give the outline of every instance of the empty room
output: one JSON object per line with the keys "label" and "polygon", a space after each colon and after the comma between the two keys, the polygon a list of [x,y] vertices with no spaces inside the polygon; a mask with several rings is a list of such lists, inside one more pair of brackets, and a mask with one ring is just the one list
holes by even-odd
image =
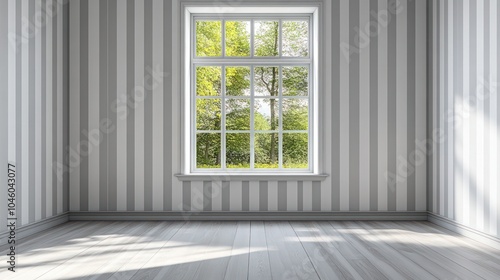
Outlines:
{"label": "empty room", "polygon": [[500,279],[500,2],[494,0],[63,0],[0,0],[0,161],[0,274],[0,279],[170,279],[174,280],[383,279]]}

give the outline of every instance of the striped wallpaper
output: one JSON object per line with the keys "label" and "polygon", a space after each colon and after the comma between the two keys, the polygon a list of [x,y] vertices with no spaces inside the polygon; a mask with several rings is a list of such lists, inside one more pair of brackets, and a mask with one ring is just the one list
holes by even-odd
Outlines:
{"label": "striped wallpaper", "polygon": [[180,7],[179,1],[146,0],[72,0],[69,5],[70,15],[70,207],[71,211],[368,211],[426,211],[426,163],[420,142],[426,143],[426,1],[400,0],[344,0],[324,1],[324,17],[332,32],[324,36],[332,45],[324,55],[325,67],[331,68],[332,77],[325,77],[327,83],[321,120],[325,127],[322,140],[326,160],[323,170],[330,175],[325,181],[259,181],[227,182],[222,180],[182,182],[172,175],[180,172],[180,98],[178,88],[180,75],[175,70],[180,57],[171,48],[181,40],[178,28]]}
{"label": "striped wallpaper", "polygon": [[[25,225],[68,211],[69,175],[62,170],[67,158],[64,148],[69,144],[68,79],[67,74],[69,70],[68,57],[68,6],[58,0],[2,0],[0,4],[0,74],[1,115],[0,120],[0,156],[3,169],[0,173],[0,179],[2,186],[0,193],[0,220],[7,221],[7,162],[14,163],[17,168],[17,216],[18,226]],[[0,233],[6,231],[6,222],[1,222]]]}
{"label": "striped wallpaper", "polygon": [[429,210],[462,224],[500,238],[500,183],[499,179],[500,139],[500,101],[498,97],[500,76],[500,37],[498,33],[500,29],[500,3],[495,0],[443,0],[432,2],[429,8],[429,20],[432,27],[429,31],[429,66],[430,88],[429,113],[432,117],[428,132],[438,135],[433,142],[433,151],[432,162],[429,162],[429,185],[433,187],[429,194]]}

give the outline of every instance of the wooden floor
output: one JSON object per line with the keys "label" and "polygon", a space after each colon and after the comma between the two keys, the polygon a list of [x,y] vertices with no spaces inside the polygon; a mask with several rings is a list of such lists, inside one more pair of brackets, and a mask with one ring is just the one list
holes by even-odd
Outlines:
{"label": "wooden floor", "polygon": [[[18,244],[17,257],[17,273],[6,272],[5,260],[1,261],[0,279],[212,279],[256,279],[260,280],[275,279],[500,279],[500,251],[426,222],[195,222],[70,222],[23,240]],[[0,255],[6,258],[4,250]]]}

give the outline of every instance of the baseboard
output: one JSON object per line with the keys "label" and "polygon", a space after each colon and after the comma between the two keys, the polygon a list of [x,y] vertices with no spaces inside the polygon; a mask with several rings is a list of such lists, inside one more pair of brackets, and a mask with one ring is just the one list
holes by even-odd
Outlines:
{"label": "baseboard", "polygon": [[[31,223],[23,226],[16,229],[16,241],[21,239],[40,232],[46,230],[63,223],[69,221],[69,212],[64,212],[66,213],[59,214],[55,216]],[[8,248],[7,243],[7,239],[9,235],[9,232],[5,231],[0,234],[0,251]]]}
{"label": "baseboard", "polygon": [[155,212],[145,211],[141,212],[111,211],[106,212],[69,212],[69,220],[111,220],[115,221],[132,220],[169,220],[176,221],[183,220],[188,221],[217,220],[221,221],[262,220],[298,221],[301,220],[372,220],[385,221],[389,220],[394,221],[418,221],[427,220],[427,212],[332,212],[289,212],[291,211],[283,212],[276,211],[268,212],[228,212],[222,211],[200,212]]}
{"label": "baseboard", "polygon": [[449,230],[459,234],[470,238],[500,250],[500,239],[494,236],[481,232],[477,230],[461,224],[455,221],[445,217],[429,212],[428,215],[428,221],[445,228]]}

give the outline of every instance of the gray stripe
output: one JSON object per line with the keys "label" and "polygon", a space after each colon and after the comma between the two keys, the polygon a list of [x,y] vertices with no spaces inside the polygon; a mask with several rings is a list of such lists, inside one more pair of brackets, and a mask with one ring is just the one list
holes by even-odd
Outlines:
{"label": "gray stripe", "polygon": [[[484,204],[484,231],[489,233],[490,227],[490,209],[491,207],[489,198],[490,194],[490,173],[489,154],[487,150],[490,146],[490,130],[486,126],[484,130],[484,141],[482,145],[485,148],[484,153],[484,198],[483,196]],[[490,12],[489,1],[484,1],[484,72],[484,78],[487,86],[491,84],[490,78],[490,71],[489,69],[490,65],[489,61],[490,59],[489,54],[490,48],[489,44],[490,44],[489,36],[490,28],[489,22],[490,18],[489,13]],[[487,95],[485,95],[484,102],[484,110],[483,114],[487,119],[490,115],[490,104],[491,98]],[[489,90],[486,85],[484,89],[486,94],[489,94]],[[454,212],[452,217],[455,217]],[[453,98],[453,95],[450,96]]]}
{"label": "gray stripe", "polygon": [[163,127],[164,125],[163,131],[164,147],[163,152],[164,170],[163,174],[164,182],[164,211],[172,211],[172,153],[171,151],[172,147],[172,119],[171,115],[172,109],[172,60],[172,28],[168,28],[172,25],[171,12],[172,1],[164,1],[163,27],[163,47],[164,71],[169,74],[163,78],[164,92],[163,103],[164,101],[163,112],[164,116]]}
{"label": "gray stripe", "polygon": [[[23,173],[22,166],[22,97],[22,63],[21,42],[16,41],[16,144],[16,175],[17,183],[16,196],[21,198],[23,194],[23,190],[25,187],[22,178]],[[22,1],[16,1],[16,33],[17,35],[21,34],[22,27],[21,23],[22,15],[21,11],[22,7]],[[20,217],[21,221],[21,224],[23,224],[22,217],[22,199],[17,200],[17,217]],[[16,36],[17,41],[21,39],[17,36]]]}
{"label": "gray stripe", "polygon": [[203,181],[203,211],[212,211],[212,182],[210,181]]}
{"label": "gray stripe", "polygon": [[[351,211],[355,211],[359,210],[359,140],[359,66],[359,52],[351,52],[349,68],[349,208]],[[349,3],[349,24],[350,28],[349,41],[349,45],[352,46],[359,47],[359,43],[356,39],[357,35],[356,31],[359,26],[359,0],[351,0]]]}
{"label": "gray stripe", "polygon": [[108,71],[107,99],[108,109],[108,117],[112,125],[111,129],[108,133],[108,157],[107,161],[108,175],[108,211],[117,211],[117,131],[116,127],[117,123],[117,114],[111,108],[118,98],[117,85],[117,4],[117,0],[108,0],[108,24],[108,61],[107,65]]}
{"label": "gray stripe", "polygon": [[278,181],[278,211],[286,211],[287,209],[287,182],[285,181]]}
{"label": "gray stripe", "polygon": [[228,181],[222,181],[221,193],[222,197],[222,203],[221,207],[222,211],[229,211],[230,209],[230,182]]}
{"label": "gray stripe", "polygon": [[[69,110],[69,39],[69,0],[65,0],[63,8],[63,121],[62,119],[63,127],[63,147],[59,147],[63,152],[63,160],[64,164],[63,177],[63,212],[69,211],[69,168],[69,152],[67,148],[69,147],[69,117],[70,119]],[[42,54],[44,54],[44,45],[42,40]],[[45,106],[42,105],[42,117]],[[42,120],[42,126],[46,125]],[[42,163],[45,162],[42,155]],[[42,63],[42,67],[44,67],[44,63]],[[45,147],[43,143],[41,147]],[[42,170],[42,178],[44,173]],[[42,185],[44,181],[42,180]]]}
{"label": "gray stripe", "polygon": [[[30,65],[29,70],[29,144],[29,193],[27,194],[29,198],[29,222],[35,222],[35,170],[36,166],[35,149],[35,127],[36,123],[35,114],[35,70],[37,65],[35,63],[35,34],[30,31],[29,46],[29,54],[28,65]],[[28,8],[29,22],[34,21],[35,7],[34,1],[28,1]],[[57,141],[54,141],[56,146],[57,148]]]}
{"label": "gray stripe", "polygon": [[331,147],[332,151],[331,162],[331,177],[332,181],[331,202],[331,207],[333,211],[340,211],[340,132],[340,109],[339,105],[340,99],[340,33],[340,1],[336,0],[332,4],[332,102],[331,106],[332,110],[332,116]]}
{"label": "gray stripe", "polygon": [[[46,167],[47,169],[46,160],[46,96],[46,55],[46,24],[41,25],[41,63],[42,67],[41,76],[41,121],[42,125],[41,130],[41,158],[42,162],[41,169],[41,219],[46,218],[46,205],[47,201],[46,192]],[[42,22],[46,22],[46,1],[42,0],[41,5],[41,12]]]}
{"label": "gray stripe", "polygon": [[[397,77],[396,68],[396,51],[397,43],[396,38],[397,31],[396,27],[397,21],[397,15],[393,14],[388,26],[388,63],[387,67],[388,73],[387,72],[388,82],[388,94],[387,98],[388,104],[387,108],[388,130],[388,156],[388,173],[395,176],[396,172],[396,122],[397,116],[396,112],[397,88],[396,89],[397,82],[396,75]],[[396,181],[394,178],[388,177],[387,201],[388,205],[387,209],[390,211],[396,211]],[[388,7],[395,6],[397,2],[396,0],[389,0]]]}
{"label": "gray stripe", "polygon": [[407,211],[415,211],[416,207],[416,198],[415,155],[416,123],[416,94],[415,90],[416,82],[415,83],[416,75],[416,14],[415,1],[408,1],[407,32],[407,111],[407,157],[409,164],[408,168],[407,189]]}
{"label": "gray stripe", "polygon": [[[58,118],[57,114],[58,110],[58,105],[57,101],[58,95],[57,85],[58,81],[58,71],[57,56],[59,51],[57,41],[58,43],[58,35],[57,30],[58,20],[57,16],[53,16],[52,33],[52,60],[53,58],[52,67],[52,93],[48,93],[52,95],[52,112],[48,112],[52,115],[52,164],[51,166],[53,179],[52,180],[52,189],[52,215],[56,215],[57,211],[58,183],[59,179],[57,175],[57,160],[58,148],[57,144],[58,130],[57,122]],[[58,8],[53,8],[56,10]]]}
{"label": "gray stripe", "polygon": [[127,41],[127,87],[128,98],[131,104],[127,106],[127,185],[127,210],[132,212],[135,208],[135,133],[135,126],[134,121],[135,117],[134,100],[135,73],[134,75],[135,67],[135,34],[134,30],[135,16],[134,0],[127,0],[127,29],[126,33]]}
{"label": "gray stripe", "polygon": [[144,109],[144,207],[146,211],[151,211],[152,207],[153,193],[152,189],[153,181],[153,162],[152,164],[153,156],[153,138],[152,140],[153,128],[152,126],[153,122],[153,104],[151,70],[148,69],[154,69],[153,64],[153,40],[152,36],[153,16],[153,9],[152,0],[145,0],[144,3],[144,88],[145,92]]}
{"label": "gray stripe", "polygon": [[[443,99],[444,104],[444,114],[447,114],[449,112],[448,103],[447,97],[449,97],[448,90],[449,85],[448,72],[448,50],[447,45],[449,33],[448,18],[448,0],[444,0],[444,41],[443,45],[444,67],[444,93],[445,95]],[[449,201],[448,197],[449,187],[449,183],[448,172],[450,163],[448,161],[448,149],[449,143],[450,129],[445,120],[445,125],[444,129],[445,133],[444,150],[444,168],[443,172],[444,178],[444,185],[442,186],[444,189],[444,216],[449,217],[448,208]]]}
{"label": "gray stripe", "polygon": [[[476,115],[477,111],[477,100],[475,95],[477,84],[477,57],[476,48],[477,40],[476,31],[477,19],[476,15],[477,9],[475,3],[471,2],[470,9],[470,62],[469,66],[470,72],[470,86],[469,90],[470,94],[471,116]],[[477,205],[476,201],[477,193],[477,182],[470,176],[469,198],[470,206],[470,212],[469,217],[471,217],[470,222],[471,227],[476,227],[476,209]],[[476,125],[472,124],[470,127],[470,144],[469,149],[470,151],[469,166],[471,166],[470,174],[477,174],[476,162],[476,138],[477,136]]]}
{"label": "gray stripe", "polygon": [[[9,94],[8,88],[9,84],[8,77],[8,58],[9,52],[8,40],[5,39],[8,38],[8,1],[0,1],[0,38],[5,38],[0,43],[0,99],[5,101],[0,104],[0,131],[4,131],[0,137],[0,158],[2,161],[2,165],[7,166],[8,160],[8,153],[9,135],[10,131],[8,129],[9,116],[8,112]],[[7,202],[7,190],[0,192],[0,198],[2,202],[2,207],[6,208],[3,203]],[[0,172],[0,181],[6,183],[8,178],[6,172]],[[0,211],[0,219],[5,222],[7,218],[7,211]],[[8,230],[6,225],[0,226],[0,231]]]}
{"label": "gray stripe", "polygon": [[242,211],[249,211],[249,181],[242,181]]}
{"label": "gray stripe", "polygon": [[88,71],[89,67],[88,63],[89,59],[88,54],[89,43],[88,41],[89,5],[88,0],[80,0],[80,17],[81,21],[80,26],[80,89],[81,87],[80,96],[80,141],[82,141],[81,146],[84,151],[81,153],[80,176],[80,211],[88,211],[88,186],[89,164],[88,153],[83,153],[89,150],[89,139],[83,132],[89,130],[88,121],[88,112],[89,108],[88,103],[88,80],[89,82]]}
{"label": "gray stripe", "polygon": [[321,182],[319,181],[313,181],[312,184],[312,210],[315,211],[321,211]]}
{"label": "gray stripe", "polygon": [[[440,113],[439,107],[440,103],[439,93],[441,79],[439,74],[440,70],[440,55],[441,57],[440,48],[440,34],[441,36],[440,27],[440,10],[439,3],[437,3],[436,8],[436,27],[437,25],[436,32],[436,43],[437,47],[436,60],[436,76],[437,90],[436,94],[438,95],[436,99],[436,116],[437,122],[436,127],[440,132],[441,130],[439,119]],[[437,164],[436,169],[436,174],[433,174],[437,177],[436,180],[436,189],[437,187],[436,194],[436,208],[435,210],[438,214],[440,210],[440,177],[442,176],[440,168],[440,145],[439,141],[436,145],[435,157],[437,158],[436,163]]]}
{"label": "gray stripe", "polygon": [[182,186],[182,199],[183,205],[182,209],[185,211],[190,211],[191,209],[191,182],[189,181],[183,181]]}
{"label": "gray stripe", "polygon": [[[427,50],[427,82],[427,106],[426,113],[427,117],[426,121],[427,125],[427,138],[430,138],[432,136],[433,126],[433,91],[434,77],[433,66],[434,56],[433,52],[434,34],[433,11],[433,7],[432,0],[428,0],[426,4],[427,4]],[[432,187],[433,179],[433,153],[427,153],[427,181],[426,179],[427,187],[426,186],[427,193],[427,209],[432,212],[433,210],[433,191]]]}
{"label": "gray stripe", "polygon": [[[108,57],[107,45],[108,39],[107,28],[99,28],[99,117],[100,124],[108,121],[108,117],[107,90],[108,79],[107,66],[107,55]],[[108,148],[108,136],[105,130],[101,129],[101,141],[99,147],[99,209],[102,211],[108,211],[107,203],[108,197],[108,179],[107,181],[108,173],[107,168],[108,156],[107,152]],[[99,24],[102,26],[107,24],[107,7],[108,1],[99,1]]]}
{"label": "gray stripe", "polygon": [[303,181],[298,181],[297,184],[297,210],[299,211],[303,211]]}
{"label": "gray stripe", "polygon": [[267,211],[268,209],[268,182],[266,181],[259,181],[259,211]]}
{"label": "gray stripe", "polygon": [[[370,75],[370,165],[370,211],[378,211],[378,36],[371,36],[370,43],[370,69],[369,73]],[[376,21],[372,15],[378,15],[378,1],[370,1],[370,23]],[[370,31],[374,34],[378,34],[378,24],[370,25]]]}
{"label": "gray stripe", "polygon": [[[497,97],[497,107],[496,105],[497,113],[497,128],[500,124],[500,111],[499,113],[500,107],[500,90],[498,86],[498,83],[500,83],[500,69],[497,68],[497,75],[496,79],[497,85],[496,91]],[[497,35],[497,66],[500,65],[500,36]],[[500,219],[500,207],[498,207],[500,203],[500,191],[497,191],[497,220]],[[500,6],[497,2],[497,33],[500,29]],[[497,160],[499,160],[500,158],[500,139],[497,139]],[[500,223],[497,222],[497,232],[497,236],[500,236]]]}

